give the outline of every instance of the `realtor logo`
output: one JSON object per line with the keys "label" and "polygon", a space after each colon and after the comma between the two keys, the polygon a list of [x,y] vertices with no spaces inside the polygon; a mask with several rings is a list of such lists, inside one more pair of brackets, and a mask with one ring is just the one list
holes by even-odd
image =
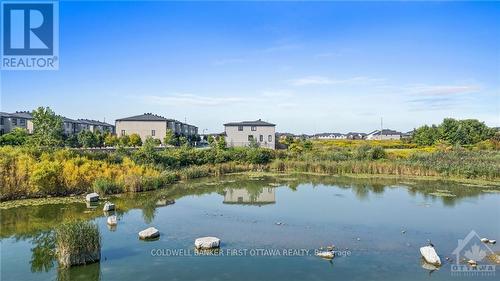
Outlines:
{"label": "realtor logo", "polygon": [[478,234],[473,230],[463,239],[458,240],[457,248],[452,253],[455,257],[456,263],[451,265],[451,271],[452,275],[461,276],[494,276],[496,268],[495,265],[488,262],[487,256],[494,254],[493,250],[486,243],[482,241]]}
{"label": "realtor logo", "polygon": [[39,1],[33,2],[15,1],[5,1],[1,3],[2,27],[2,69],[9,70],[54,70],[58,69],[58,3],[53,1]]}

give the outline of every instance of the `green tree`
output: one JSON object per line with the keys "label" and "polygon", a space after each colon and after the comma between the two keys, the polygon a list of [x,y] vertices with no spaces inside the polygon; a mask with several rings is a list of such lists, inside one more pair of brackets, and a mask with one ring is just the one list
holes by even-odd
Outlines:
{"label": "green tree", "polygon": [[88,130],[84,130],[80,132],[79,132],[77,136],[78,142],[80,146],[86,148],[90,147],[94,147],[98,146],[98,142],[97,137],[95,134]]}
{"label": "green tree", "polygon": [[104,139],[104,145],[107,146],[116,146],[118,144],[118,140],[117,136],[112,134],[108,132],[105,136]]}
{"label": "green tree", "polygon": [[0,146],[7,145],[17,146],[18,145],[23,145],[27,142],[28,138],[28,133],[26,129],[22,128],[14,128],[11,132],[0,136]]}
{"label": "green tree", "polygon": [[428,146],[433,145],[441,138],[440,131],[438,127],[434,125],[430,126],[425,125],[416,129],[415,130],[412,136],[412,141],[418,145],[424,146]]}
{"label": "green tree", "polygon": [[133,134],[131,134],[130,137],[129,144],[134,147],[139,146],[143,145],[142,144],[142,141],[139,135],[135,133]]}
{"label": "green tree", "polygon": [[224,136],[219,136],[215,137],[213,136],[209,136],[208,141],[211,147],[212,147],[218,150],[222,150],[226,149],[227,145],[226,141]]}
{"label": "green tree", "polygon": [[165,145],[172,145],[176,146],[177,144],[177,139],[175,135],[171,129],[168,129],[166,132],[165,136],[163,140]]}
{"label": "green tree", "polygon": [[159,156],[158,155],[158,151],[157,153],[156,148],[159,144],[158,145],[159,140],[151,137],[147,137],[143,144],[141,148],[134,153],[134,159],[137,163],[146,164],[155,164],[157,161]]}
{"label": "green tree", "polygon": [[52,147],[57,146],[61,146],[63,142],[63,122],[61,117],[56,115],[49,107],[40,107],[33,111],[33,136],[29,140],[29,144],[36,146],[47,146]]}
{"label": "green tree", "polygon": [[189,143],[188,139],[184,136],[179,136],[178,141],[178,145],[181,146],[185,146],[189,145]]}
{"label": "green tree", "polygon": [[124,135],[120,137],[118,143],[121,146],[130,146],[130,137],[128,135]]}
{"label": "green tree", "polygon": [[68,147],[78,147],[80,146],[78,140],[78,136],[74,134],[71,135],[66,137],[66,139],[64,141],[64,145]]}

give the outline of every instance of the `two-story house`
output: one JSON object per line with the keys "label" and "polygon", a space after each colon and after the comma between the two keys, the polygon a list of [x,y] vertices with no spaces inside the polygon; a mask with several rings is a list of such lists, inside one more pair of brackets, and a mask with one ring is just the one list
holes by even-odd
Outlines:
{"label": "two-story house", "polygon": [[165,117],[150,113],[145,113],[140,115],[117,119],[115,123],[116,133],[119,136],[129,135],[134,133],[139,135],[143,141],[148,137],[151,137],[159,140],[163,142],[163,138],[165,137],[167,130],[172,130],[177,135],[189,136],[196,135],[198,130],[195,126],[183,123],[176,120],[165,118]]}
{"label": "two-story house", "polygon": [[224,124],[225,130],[225,136],[226,142],[228,147],[237,147],[248,146],[253,142],[257,143],[261,147],[275,149],[275,124],[270,123],[260,120],[252,121],[233,122]]}

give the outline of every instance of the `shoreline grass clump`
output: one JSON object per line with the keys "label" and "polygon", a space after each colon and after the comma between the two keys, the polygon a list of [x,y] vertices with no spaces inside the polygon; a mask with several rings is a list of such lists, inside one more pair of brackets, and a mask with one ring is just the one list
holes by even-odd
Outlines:
{"label": "shoreline grass clump", "polygon": [[96,262],[100,261],[101,239],[98,227],[95,223],[88,221],[77,220],[61,224],[55,231],[57,256],[59,263],[62,267],[69,267],[75,265],[79,265]]}

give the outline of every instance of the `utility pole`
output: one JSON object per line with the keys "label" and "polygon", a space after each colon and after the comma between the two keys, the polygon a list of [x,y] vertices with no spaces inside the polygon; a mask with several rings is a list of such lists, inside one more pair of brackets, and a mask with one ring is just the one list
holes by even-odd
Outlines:
{"label": "utility pole", "polygon": [[381,117],[381,125],[380,136],[380,140],[382,140],[383,125],[383,117]]}

